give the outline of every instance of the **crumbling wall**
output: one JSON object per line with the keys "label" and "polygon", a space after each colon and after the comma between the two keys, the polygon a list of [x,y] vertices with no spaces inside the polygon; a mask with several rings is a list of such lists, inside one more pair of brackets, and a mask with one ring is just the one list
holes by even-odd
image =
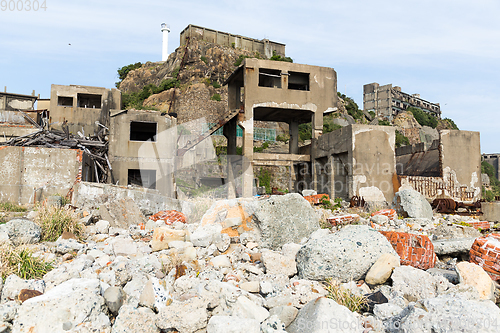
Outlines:
{"label": "crumbling wall", "polygon": [[64,149],[4,146],[0,148],[0,202],[12,202],[20,204],[32,203],[37,201],[50,195],[57,194],[65,195],[81,176],[82,158],[82,151],[71,149]]}

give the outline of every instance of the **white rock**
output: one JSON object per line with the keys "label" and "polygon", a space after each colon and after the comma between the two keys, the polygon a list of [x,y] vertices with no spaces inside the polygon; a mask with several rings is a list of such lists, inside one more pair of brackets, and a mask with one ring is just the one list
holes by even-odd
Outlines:
{"label": "white rock", "polygon": [[172,302],[171,293],[171,286],[166,284],[164,285],[155,277],[150,277],[149,281],[147,282],[142,291],[139,301],[141,305],[149,307],[153,309],[159,310],[165,308],[168,304]]}
{"label": "white rock", "polygon": [[246,245],[247,248],[251,250],[259,246],[259,244],[254,242],[248,242]]}
{"label": "white rock", "polygon": [[208,322],[207,303],[206,301],[197,297],[194,297],[184,302],[175,301],[170,305],[161,309],[160,310],[156,318],[156,326],[163,330],[176,330],[180,333],[190,333],[205,328]]}
{"label": "white rock", "polygon": [[175,241],[189,241],[189,232],[185,230],[175,230],[171,228],[166,227],[162,226],[164,227],[159,227],[154,229],[153,235],[151,243],[152,250],[153,252],[158,251],[165,249],[168,249],[168,243]]}
{"label": "white rock", "polygon": [[282,323],[287,327],[291,324],[296,317],[298,313],[298,309],[292,306],[279,306],[270,309],[270,316],[278,316]]}
{"label": "white rock", "polygon": [[211,259],[210,262],[211,265],[216,268],[227,267],[232,267],[231,262],[228,256],[226,255],[220,255]]}
{"label": "white rock", "polygon": [[380,256],[367,273],[365,278],[365,282],[371,285],[376,285],[385,283],[389,278],[395,267],[400,267],[400,260],[399,256],[391,253],[385,253]]}
{"label": "white rock", "polygon": [[216,243],[214,244],[216,245],[218,250],[222,253],[226,251],[229,247],[231,242],[231,239],[229,235],[225,233],[221,233],[223,234],[220,234],[220,240]]}
{"label": "white rock", "polygon": [[118,315],[112,329],[112,333],[127,333],[131,332],[152,333],[159,333],[160,329],[156,326],[155,321],[155,313],[151,309],[143,307],[137,308],[130,305],[125,305],[121,307]]}
{"label": "white rock", "polygon": [[260,283],[260,287],[261,293],[265,295],[269,294],[273,292],[273,286],[271,282],[267,281],[261,281]]}
{"label": "white rock", "polygon": [[495,301],[495,286],[492,280],[489,275],[485,272],[483,268],[478,265],[472,263],[466,262],[459,262],[455,268],[459,276],[459,282],[466,285],[470,285],[475,287],[479,291],[480,299],[485,300],[489,299]]}
{"label": "white rock", "polygon": [[240,288],[246,291],[253,293],[258,293],[260,290],[260,286],[259,281],[249,281],[251,282],[246,282],[240,283]]}
{"label": "white rock", "polygon": [[7,229],[10,241],[16,246],[24,244],[33,244],[39,242],[41,238],[42,229],[32,221],[22,218],[17,219],[13,219],[9,221],[5,224],[5,228]]}
{"label": "white rock", "polygon": [[116,238],[113,243],[113,249],[115,256],[133,256],[137,255],[137,245],[132,239],[128,238]]}
{"label": "white rock", "polygon": [[168,243],[169,248],[173,248],[176,249],[181,250],[185,249],[189,247],[193,247],[193,245],[191,242],[179,241],[172,241]]}
{"label": "white rock", "polygon": [[317,195],[317,191],[313,190],[302,190],[302,195],[305,196]]}
{"label": "white rock", "polygon": [[403,308],[402,308],[397,305],[393,303],[385,303],[381,304],[375,304],[373,312],[376,317],[381,320],[385,320],[391,317],[395,316],[403,311]]}
{"label": "white rock", "polygon": [[297,273],[297,269],[295,260],[295,256],[284,256],[277,252],[270,250],[262,250],[262,261],[266,269],[266,273],[274,275],[280,274],[285,275],[291,277]]}
{"label": "white rock", "polygon": [[237,300],[232,309],[232,315],[245,318],[256,319],[260,323],[264,321],[269,316],[269,312],[264,308],[256,304],[244,296],[240,296]]}
{"label": "white rock", "polygon": [[314,333],[341,332],[358,332],[360,333],[364,331],[361,320],[353,313],[343,306],[328,298],[319,298],[309,302],[301,309],[295,319],[287,328],[287,333],[305,333],[303,332]]}
{"label": "white rock", "polygon": [[4,286],[3,284],[1,299],[0,303],[4,303],[10,301],[17,300],[20,292],[23,289],[37,290],[43,293],[45,290],[45,282],[42,280],[35,280],[33,279],[29,280],[25,280],[20,278],[16,275],[10,275],[5,281]]}
{"label": "white rock", "polygon": [[110,224],[108,221],[104,220],[99,220],[99,221],[95,223],[96,232],[100,234],[108,234],[110,226]]}
{"label": "white rock", "polygon": [[175,279],[174,286],[174,290],[177,292],[182,293],[180,294],[185,293],[190,290],[193,289],[200,284],[201,280],[197,277],[184,275],[176,280]]}
{"label": "white rock", "polygon": [[108,288],[107,288],[103,295],[105,301],[108,308],[111,312],[112,313],[116,315],[123,304],[125,296],[125,294],[122,288],[118,287],[110,287]]}
{"label": "white rock", "polygon": [[261,333],[287,333],[285,330],[285,325],[283,324],[278,316],[269,316],[265,321],[261,323]]}
{"label": "white rock", "polygon": [[260,333],[260,323],[254,319],[244,318],[233,316],[212,316],[208,323],[207,329],[207,333]]}
{"label": "white rock", "polygon": [[84,248],[84,244],[79,243],[77,240],[71,238],[69,239],[62,239],[62,237],[60,237],[56,240],[56,244],[55,252],[59,254],[64,254],[72,252],[77,252]]}
{"label": "white rock", "polygon": [[73,279],[63,283],[47,292],[43,295],[29,299],[21,305],[14,323],[13,331],[21,333],[36,332],[61,332],[66,331],[79,325],[83,325],[98,332],[110,328],[110,322],[104,314],[106,310],[104,299],[100,294],[100,285],[98,279]]}
{"label": "white rock", "polygon": [[190,239],[194,246],[201,247],[207,247],[214,243],[218,243],[221,239],[221,235],[222,227],[220,224],[211,224],[209,225],[201,226],[192,234]]}
{"label": "white rock", "polygon": [[228,218],[226,219],[222,222],[223,228],[229,228],[241,225],[242,223],[242,218],[240,217],[236,217],[232,218]]}
{"label": "white rock", "polygon": [[14,319],[16,315],[18,309],[20,305],[17,301],[10,301],[0,305],[0,322],[12,322]]}
{"label": "white rock", "polygon": [[437,295],[434,277],[425,271],[409,266],[401,266],[395,268],[391,278],[393,282],[393,286],[392,290],[405,297],[408,301],[413,302],[423,299],[435,297]]}

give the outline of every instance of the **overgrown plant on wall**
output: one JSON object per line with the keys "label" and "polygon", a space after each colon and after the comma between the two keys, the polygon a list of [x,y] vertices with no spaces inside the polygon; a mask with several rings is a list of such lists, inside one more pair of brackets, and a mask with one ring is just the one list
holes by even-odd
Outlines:
{"label": "overgrown plant on wall", "polygon": [[484,187],[483,186],[482,193],[483,198],[487,201],[494,201],[495,197],[496,196],[500,196],[500,182],[495,176],[495,171],[493,166],[487,162],[486,161],[482,161],[481,166],[481,173],[487,174],[489,176],[490,180],[490,186],[491,190],[489,190]]}
{"label": "overgrown plant on wall", "polygon": [[414,107],[410,107],[406,110],[409,111],[413,114],[414,117],[421,126],[428,126],[432,128],[436,128],[438,124],[438,119],[431,114],[424,111],[420,109]]}
{"label": "overgrown plant on wall", "polygon": [[130,71],[140,68],[142,66],[142,62],[138,62],[134,64],[130,64],[122,67],[117,70],[119,79],[121,81],[116,82],[115,84],[116,88],[120,88],[120,84],[125,78]]}

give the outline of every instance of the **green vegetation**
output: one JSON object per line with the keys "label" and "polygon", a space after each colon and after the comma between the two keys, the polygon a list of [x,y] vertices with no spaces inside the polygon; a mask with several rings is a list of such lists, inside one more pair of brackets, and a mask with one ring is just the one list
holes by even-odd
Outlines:
{"label": "green vegetation", "polygon": [[410,142],[408,138],[403,134],[397,130],[396,130],[395,134],[396,136],[395,140],[396,146],[397,147],[405,146],[410,145]]}
{"label": "green vegetation", "polygon": [[327,279],[325,284],[325,288],[328,293],[325,297],[332,299],[337,303],[346,307],[352,312],[360,312],[364,308],[368,301],[365,296],[357,295],[352,292],[348,289],[342,288],[339,282],[337,282],[332,279]]}
{"label": "green vegetation", "polygon": [[487,189],[483,187],[482,192],[483,199],[487,201],[494,201],[495,197],[496,196],[500,196],[500,182],[495,176],[495,170],[493,166],[487,162],[486,161],[482,161],[481,166],[481,173],[487,174],[489,176],[490,180],[490,184],[491,190],[487,190]]}
{"label": "green vegetation", "polygon": [[26,212],[27,210],[26,208],[19,205],[8,202],[2,202],[4,203],[0,203],[0,212]]}
{"label": "green vegetation", "polygon": [[115,83],[115,85],[118,89],[120,85],[120,84],[126,77],[129,72],[136,69],[140,68],[142,65],[142,63],[140,62],[136,62],[138,63],[128,65],[121,68],[117,70],[119,79],[120,81]]}
{"label": "green vegetation", "polygon": [[216,81],[214,81],[213,83],[212,81],[212,86],[217,89],[221,87],[220,83]]}
{"label": "green vegetation", "polygon": [[[158,86],[151,84],[144,86],[142,90],[138,92],[128,93],[122,93],[122,100],[123,108],[128,109],[134,108],[137,109],[144,109],[143,102],[149,97],[154,94],[157,94],[163,91],[168,90],[172,88],[178,88],[180,85],[178,78],[180,68],[178,66],[172,73],[172,78],[163,80]],[[150,107],[147,109],[151,109]]]}
{"label": "green vegetation", "polygon": [[[310,140],[312,136],[312,127],[311,123],[305,123],[299,125],[299,139],[302,143],[306,140]],[[334,116],[333,115],[329,115],[324,117],[323,124],[323,133],[328,133],[336,130],[342,128],[340,125],[333,123]]]}
{"label": "green vegetation", "polygon": [[372,111],[367,112],[371,115],[372,119],[375,119],[376,115],[377,114],[373,111]]}
{"label": "green vegetation", "polygon": [[260,186],[264,186],[266,189],[266,193],[269,194],[270,194],[272,190],[271,187],[271,174],[269,170],[263,169],[261,168],[258,175],[259,183]]}
{"label": "green vegetation", "polygon": [[259,153],[263,151],[269,147],[269,142],[267,141],[265,141],[261,147],[255,147],[253,148],[254,152],[258,152]]}
{"label": "green vegetation", "polygon": [[417,121],[421,126],[428,126],[433,128],[437,128],[438,122],[437,118],[433,116],[433,115],[422,110],[414,107],[411,107],[406,110],[411,112]]}
{"label": "green vegetation", "polygon": [[293,59],[289,57],[282,57],[282,56],[277,54],[276,51],[273,50],[273,54],[270,59],[270,60],[279,61],[288,62],[293,63]]}
{"label": "green vegetation", "polygon": [[285,134],[281,135],[277,135],[276,140],[277,141],[283,142],[286,143],[288,142],[290,138],[289,135]]}
{"label": "green vegetation", "polygon": [[312,137],[312,128],[311,123],[305,123],[299,125],[299,140],[302,142],[306,140],[310,140]]}
{"label": "green vegetation", "polygon": [[239,57],[234,64],[234,66],[240,66],[242,63],[244,59],[248,58],[252,58],[252,57],[245,55],[240,55]]}
{"label": "green vegetation", "polygon": [[452,119],[448,118],[441,119],[443,120],[441,121],[446,122],[450,125],[451,129],[458,130],[460,129],[458,127]]}
{"label": "green vegetation", "polygon": [[209,99],[216,101],[221,101],[221,97],[220,94],[216,93]]}
{"label": "green vegetation", "polygon": [[9,275],[14,274],[23,279],[40,279],[48,272],[54,268],[51,262],[47,262],[39,257],[34,257],[32,251],[27,248],[21,247],[20,249],[5,245],[0,248],[0,273],[3,280],[5,280]]}
{"label": "green vegetation", "polygon": [[346,103],[345,107],[348,114],[352,116],[355,119],[362,119],[364,116],[363,111],[359,109],[359,107],[352,98],[348,97],[345,95],[338,92],[338,96],[343,99]]}
{"label": "green vegetation", "polygon": [[331,210],[332,211],[336,210],[341,208],[342,199],[340,198],[335,198],[334,201],[335,205],[334,203],[333,205],[326,195],[320,199],[320,203],[322,207],[322,208]]}
{"label": "green vegetation", "polygon": [[79,223],[77,215],[71,208],[42,205],[38,207],[37,215],[34,222],[42,228],[42,241],[56,241],[62,234],[65,231],[71,232],[77,237],[81,237],[83,232],[82,227]]}
{"label": "green vegetation", "polygon": [[383,126],[392,126],[392,123],[390,121],[384,120],[379,120],[378,123],[378,125]]}
{"label": "green vegetation", "polygon": [[208,60],[205,56],[201,56],[201,60],[206,64],[208,64]]}

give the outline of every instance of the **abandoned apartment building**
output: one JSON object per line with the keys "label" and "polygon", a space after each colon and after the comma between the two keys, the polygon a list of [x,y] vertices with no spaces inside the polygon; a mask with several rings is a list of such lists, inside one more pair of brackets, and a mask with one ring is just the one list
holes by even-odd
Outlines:
{"label": "abandoned apartment building", "polygon": [[419,94],[409,94],[402,92],[400,87],[389,84],[381,86],[377,83],[363,85],[363,109],[368,112],[373,111],[377,117],[388,120],[392,120],[396,115],[406,110],[410,107],[414,107],[422,110],[440,119],[441,115],[441,112],[439,103],[432,103],[421,98]]}
{"label": "abandoned apartment building", "polygon": [[[285,167],[288,171],[289,192],[311,189],[347,200],[358,195],[372,201],[391,201],[401,186],[409,186],[424,194],[427,198],[448,197],[458,201],[473,202],[481,197],[479,132],[444,130],[428,149],[423,145],[395,148],[395,128],[387,126],[353,124],[323,135],[323,116],[337,110],[337,74],[333,68],[251,58],[247,58],[224,82],[228,89],[228,103],[225,116],[203,133],[181,134],[176,118],[155,111],[121,110],[121,92],[116,89],[70,85],[52,85],[50,99],[40,101],[45,111],[35,113],[27,120],[26,115],[15,110],[32,111],[36,96],[25,96],[25,104],[9,104],[13,115],[5,116],[0,109],[3,129],[17,123],[30,126],[29,132],[17,131],[4,137],[22,136],[41,131],[39,123],[49,124],[63,136],[72,133],[77,138],[62,140],[80,143],[75,150],[45,147],[0,146],[0,200],[30,204],[48,195],[70,193],[79,182],[105,182],[122,187],[139,186],[168,198],[176,198],[178,194],[177,177],[184,169],[193,168],[195,174],[202,174],[204,161],[217,160],[210,135],[221,129],[227,140],[227,165],[219,176],[226,187],[228,197],[252,197],[255,193],[254,166]],[[376,83],[364,86],[366,110],[367,93],[373,94],[370,109],[376,110],[379,116],[388,118],[412,104],[440,116],[439,105],[423,101],[419,97],[401,93],[400,89],[391,85],[380,87]],[[181,34],[181,38],[199,38],[230,47],[234,46],[265,54],[284,54],[284,44],[257,40],[190,25]],[[277,122],[289,124],[288,153],[263,153],[254,151],[255,122]],[[311,144],[299,146],[299,124],[311,123]],[[242,131],[242,156],[237,156],[237,132]],[[375,109],[379,100],[388,102],[382,110]],[[106,152],[98,156],[90,147]],[[201,129],[205,124],[196,124],[190,127]]]}

